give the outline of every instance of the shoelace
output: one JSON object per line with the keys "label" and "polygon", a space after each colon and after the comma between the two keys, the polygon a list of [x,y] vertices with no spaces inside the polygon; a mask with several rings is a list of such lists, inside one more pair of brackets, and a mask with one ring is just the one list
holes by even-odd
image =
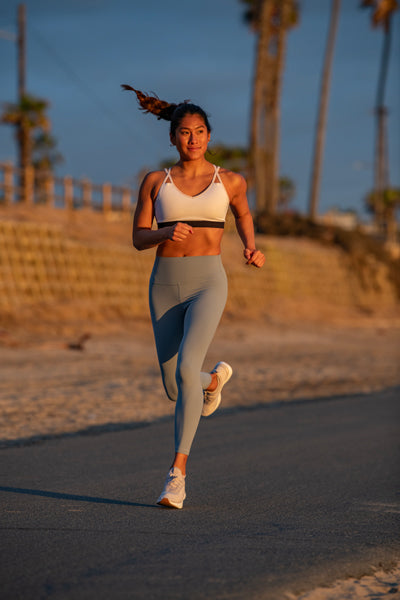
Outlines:
{"label": "shoelace", "polygon": [[175,489],[181,485],[179,478],[177,475],[170,475],[168,480],[168,484],[171,488]]}

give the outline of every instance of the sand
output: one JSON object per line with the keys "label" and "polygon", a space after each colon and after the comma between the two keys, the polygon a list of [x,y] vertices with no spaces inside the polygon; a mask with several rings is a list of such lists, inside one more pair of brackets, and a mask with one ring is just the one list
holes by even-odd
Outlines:
{"label": "sand", "polygon": [[[75,433],[95,427],[108,429],[149,421],[174,414],[174,405],[166,397],[161,384],[150,322],[146,319],[107,325],[86,324],[89,337],[80,351],[67,347],[83,333],[82,325],[71,326],[62,333],[46,328],[34,328],[31,332],[17,327],[0,330],[0,446],[37,438]],[[222,408],[245,406],[304,398],[328,397],[352,393],[366,393],[400,384],[400,331],[383,322],[367,327],[337,327],[303,323],[293,324],[265,321],[238,320],[223,318],[204,365],[205,370],[210,370],[219,359],[232,363],[234,374],[223,396]]]}
{"label": "sand", "polygon": [[341,581],[336,581],[332,586],[320,588],[298,595],[288,594],[285,600],[366,600],[391,599],[395,600],[400,598],[400,563],[387,572],[381,569],[376,570],[373,574],[365,576],[359,579],[351,578]]}

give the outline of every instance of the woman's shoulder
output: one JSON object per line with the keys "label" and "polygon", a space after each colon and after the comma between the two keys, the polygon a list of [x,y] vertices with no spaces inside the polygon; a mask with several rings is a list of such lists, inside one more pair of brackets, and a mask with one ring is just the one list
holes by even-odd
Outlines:
{"label": "woman's shoulder", "polygon": [[142,181],[141,187],[147,189],[153,190],[155,188],[159,188],[166,176],[166,172],[163,170],[155,170],[147,173],[144,177]]}
{"label": "woman's shoulder", "polygon": [[239,173],[231,171],[225,168],[221,167],[219,171],[222,181],[227,188],[229,195],[234,194],[245,191],[247,186],[245,178]]}
{"label": "woman's shoulder", "polygon": [[154,201],[163,182],[166,176],[166,172],[163,170],[157,170],[155,171],[151,171],[146,174],[143,179],[140,187],[139,196],[142,198],[150,197]]}
{"label": "woman's shoulder", "polygon": [[145,183],[149,184],[157,182],[161,179],[163,179],[167,176],[165,170],[153,170],[155,171],[150,171],[145,175],[143,179],[143,183]]}

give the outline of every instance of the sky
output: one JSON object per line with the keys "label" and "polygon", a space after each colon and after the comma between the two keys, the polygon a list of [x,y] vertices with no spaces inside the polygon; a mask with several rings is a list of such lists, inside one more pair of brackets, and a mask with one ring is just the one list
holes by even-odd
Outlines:
{"label": "sky", "polygon": [[[65,161],[55,170],[59,176],[88,177],[95,183],[107,182],[136,188],[140,171],[157,169],[162,160],[176,157],[176,151],[170,146],[168,124],[138,110],[134,94],[121,91],[120,84],[127,83],[173,103],[188,99],[206,109],[213,127],[212,143],[247,146],[256,37],[243,22],[243,5],[237,0],[84,0],[26,0],[27,22],[27,92],[49,100],[52,130]],[[365,219],[364,197],[373,184],[374,108],[383,33],[371,27],[369,11],[359,9],[360,0],[342,0],[333,66],[320,197],[319,212],[323,213],[333,208],[356,211]],[[300,23],[289,32],[281,102],[280,174],[291,178],[297,187],[292,207],[301,212],[307,212],[313,144],[321,74],[331,6],[331,0],[300,0]],[[400,14],[399,10],[394,19],[393,42],[386,94],[389,136],[390,182],[400,187],[400,70]],[[0,105],[17,100],[17,47],[9,34],[16,34],[17,0],[2,0],[0,7]],[[12,127],[0,125],[0,161],[16,161],[16,147]]]}

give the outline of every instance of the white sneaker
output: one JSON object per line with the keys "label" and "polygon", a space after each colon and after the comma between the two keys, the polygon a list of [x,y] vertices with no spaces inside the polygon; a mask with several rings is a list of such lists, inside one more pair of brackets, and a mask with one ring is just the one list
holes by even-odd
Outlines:
{"label": "white sneaker", "polygon": [[230,365],[222,361],[219,361],[211,372],[217,374],[217,386],[215,390],[211,391],[204,390],[204,402],[202,412],[202,416],[208,416],[215,412],[221,402],[221,392],[224,385],[228,382],[232,375],[232,369]]}
{"label": "white sneaker", "polygon": [[168,473],[163,491],[157,501],[157,504],[180,509],[183,507],[183,502],[186,498],[185,487],[185,476],[183,476],[181,470],[176,467],[172,467]]}

